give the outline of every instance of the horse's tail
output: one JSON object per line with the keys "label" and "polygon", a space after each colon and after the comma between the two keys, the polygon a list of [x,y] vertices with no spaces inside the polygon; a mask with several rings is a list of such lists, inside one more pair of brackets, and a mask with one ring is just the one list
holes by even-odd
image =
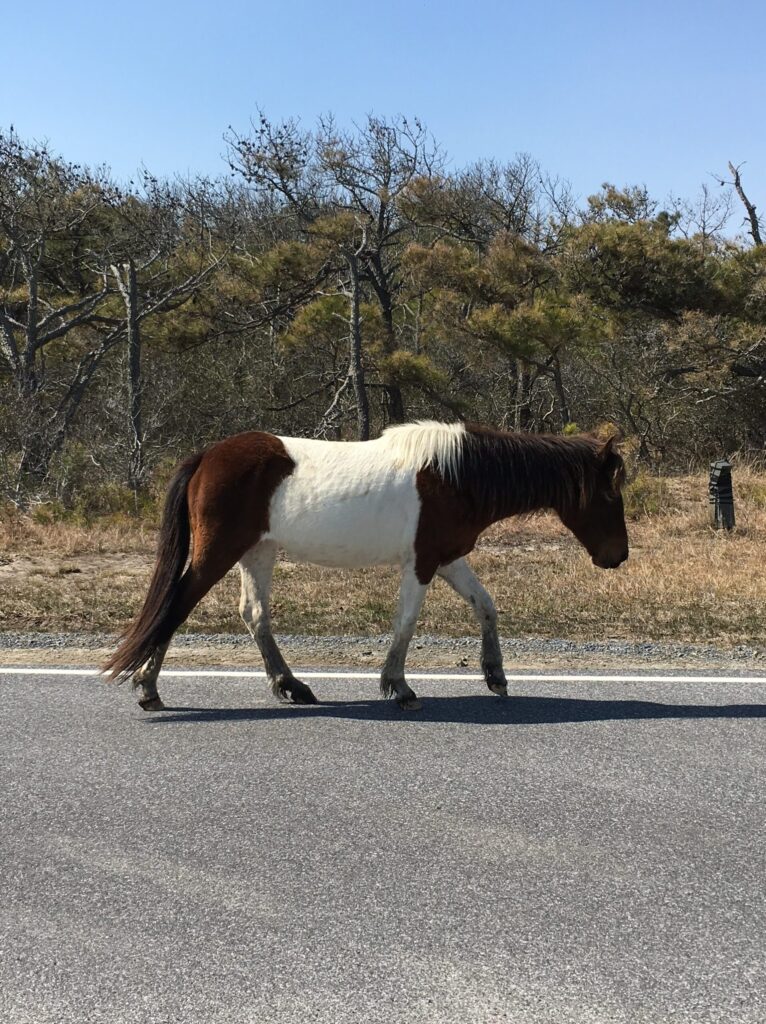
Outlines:
{"label": "horse's tail", "polygon": [[142,609],[124,635],[118,648],[102,667],[102,672],[109,673],[111,679],[127,678],[137,671],[148,659],[156,648],[169,641],[177,624],[172,613],[180,579],[183,573],[190,546],[190,525],[187,498],[188,485],[203,457],[199,452],[185,461],[178,469],[169,486],[163,511],[154,570]]}

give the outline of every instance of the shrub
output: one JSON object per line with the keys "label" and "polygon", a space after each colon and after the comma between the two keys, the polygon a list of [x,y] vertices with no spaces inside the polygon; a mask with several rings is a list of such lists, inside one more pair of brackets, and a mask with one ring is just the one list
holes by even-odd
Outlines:
{"label": "shrub", "polygon": [[741,501],[743,505],[749,505],[757,509],[766,510],[766,481],[763,476],[755,472],[748,467],[740,469],[735,467],[733,471],[733,483],[735,506]]}
{"label": "shrub", "polygon": [[55,500],[50,500],[34,505],[31,510],[31,517],[34,522],[40,525],[46,526],[58,522],[65,521],[69,514],[62,502]]}
{"label": "shrub", "polygon": [[671,504],[671,494],[667,479],[651,475],[647,472],[642,470],[637,473],[623,489],[623,495],[626,517],[633,520],[637,520],[645,517],[665,514],[673,510]]}

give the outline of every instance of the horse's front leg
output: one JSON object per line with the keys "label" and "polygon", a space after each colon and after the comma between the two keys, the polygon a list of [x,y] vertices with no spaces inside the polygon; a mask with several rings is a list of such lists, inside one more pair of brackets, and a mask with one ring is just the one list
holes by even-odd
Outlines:
{"label": "horse's front leg", "polygon": [[507,680],[504,672],[497,628],[497,613],[491,597],[462,557],[440,568],[438,572],[450,585],[461,596],[470,604],[482,630],[481,665],[488,688],[498,695],[507,696]]}
{"label": "horse's front leg", "polygon": [[384,664],[381,679],[381,691],[384,697],[395,696],[400,707],[405,710],[418,710],[422,706],[415,693],[406,682],[404,676],[404,666],[408,648],[413,635],[419,614],[428,586],[418,582],[413,565],[405,565],[402,570],[400,594],[397,614],[394,625],[394,638]]}
{"label": "horse's front leg", "polygon": [[270,612],[270,591],[277,551],[276,545],[270,542],[259,542],[240,559],[241,584],[240,614],[259,647],[272,691],[280,700],[289,698],[296,704],[316,704],[317,700],[310,687],[294,677],[281,652],[271,631]]}

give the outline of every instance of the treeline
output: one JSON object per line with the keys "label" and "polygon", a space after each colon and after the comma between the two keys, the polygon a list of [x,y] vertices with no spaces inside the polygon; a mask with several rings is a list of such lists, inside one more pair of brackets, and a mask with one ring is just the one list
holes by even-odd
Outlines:
{"label": "treeline", "polygon": [[[158,180],[145,173],[135,182],[118,185],[105,170],[83,168],[11,133],[0,134],[0,488],[15,502],[50,496],[67,501],[84,488],[117,483],[139,494],[158,466],[229,433],[252,428],[337,438],[373,437],[389,423],[421,417],[470,418],[513,429],[567,431],[614,423],[637,459],[672,469],[726,453],[763,454],[766,431],[766,254],[755,209],[733,165],[728,179],[702,190],[697,200],[659,205],[644,188],[607,185],[579,208],[565,186],[524,155],[506,164],[484,161],[460,170],[448,170],[437,146],[419,121],[371,118],[351,132],[323,119],[313,131],[261,117],[246,134],[228,133],[229,171],[216,180]],[[735,203],[744,215],[749,235],[735,240],[724,234]]]}

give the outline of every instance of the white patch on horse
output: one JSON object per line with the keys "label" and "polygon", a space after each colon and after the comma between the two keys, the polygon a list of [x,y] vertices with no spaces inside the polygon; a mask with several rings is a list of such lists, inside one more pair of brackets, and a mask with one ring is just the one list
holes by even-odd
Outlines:
{"label": "white patch on horse", "polygon": [[447,476],[456,475],[461,442],[466,432],[461,424],[424,423],[389,428],[379,439],[365,442],[337,442],[285,437],[280,438],[296,467],[273,493],[269,513],[270,530],[262,539],[274,541],[291,559],[329,566],[353,568],[378,564],[404,565],[412,561],[420,508],[416,480],[418,471],[431,465]]}

